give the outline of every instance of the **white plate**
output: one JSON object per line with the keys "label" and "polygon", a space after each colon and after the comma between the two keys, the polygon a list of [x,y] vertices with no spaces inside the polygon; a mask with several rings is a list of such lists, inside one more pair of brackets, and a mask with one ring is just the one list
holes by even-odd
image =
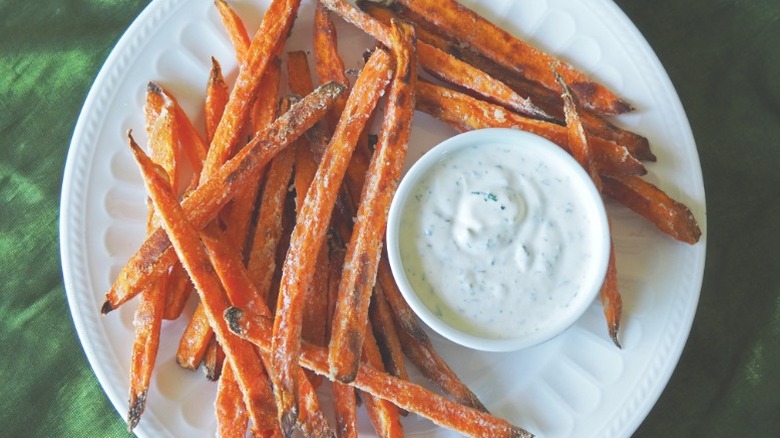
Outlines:
{"label": "white plate", "polygon": [[[64,278],[73,320],[87,356],[104,390],[122,417],[126,414],[134,302],[104,317],[99,312],[105,293],[122,265],[140,245],[144,234],[145,196],[140,177],[125,143],[124,132],[133,128],[140,142],[145,142],[142,112],[146,83],[154,79],[172,90],[198,125],[203,123],[201,105],[211,54],[219,58],[230,80],[235,77],[236,64],[212,1],[159,0],[151,3],[122,37],[101,70],[87,98],[72,139],[62,189],[60,235]],[[628,437],[644,419],[668,381],[686,341],[698,301],[705,256],[705,239],[694,246],[677,243],[622,207],[610,204],[624,304],[623,350],[616,349],[608,339],[600,304],[596,302],[573,328],[548,343],[523,352],[507,354],[474,352],[433,337],[443,356],[494,413],[545,437]],[[638,108],[634,114],[618,118],[619,124],[648,136],[658,158],[647,178],[692,208],[702,228],[706,229],[705,199],[698,156],[687,119],[673,87],[649,45],[613,2],[606,0],[505,0],[464,2],[512,32],[578,66],[618,92]],[[140,436],[201,436],[214,430],[213,401],[216,387],[199,373],[184,371],[176,365],[174,355],[183,322],[165,322],[160,353],[146,411],[136,431]],[[417,159],[426,148],[455,133],[431,117],[417,113],[409,160]],[[363,51],[372,41],[354,28],[338,20],[340,50],[349,68],[357,68]],[[309,49],[313,2],[304,2],[287,49]],[[233,0],[252,32],[269,1]],[[407,431],[417,436],[454,436],[415,416],[403,420]],[[362,418],[361,433],[372,437],[370,425]]]}

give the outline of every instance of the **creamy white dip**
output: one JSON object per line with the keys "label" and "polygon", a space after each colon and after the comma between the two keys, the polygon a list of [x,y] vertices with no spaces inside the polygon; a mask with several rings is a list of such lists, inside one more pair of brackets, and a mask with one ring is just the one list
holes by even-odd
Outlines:
{"label": "creamy white dip", "polygon": [[458,330],[478,336],[500,339],[520,337],[535,332],[572,303],[593,274],[593,249],[600,247],[603,236],[594,236],[594,210],[592,198],[583,196],[582,180],[571,177],[558,161],[541,157],[530,148],[496,143],[460,148],[448,154],[430,167],[411,190],[400,215],[399,250],[406,276],[422,302],[431,312]]}

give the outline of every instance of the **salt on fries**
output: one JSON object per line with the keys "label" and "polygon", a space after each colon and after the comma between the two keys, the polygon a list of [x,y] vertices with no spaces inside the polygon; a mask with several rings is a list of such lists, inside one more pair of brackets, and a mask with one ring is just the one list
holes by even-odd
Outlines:
{"label": "salt on fries", "polygon": [[[645,137],[614,125],[606,116],[632,111],[629,104],[570,65],[519,40],[453,0],[398,0],[389,7],[365,1],[319,0],[314,11],[313,44],[314,69],[323,85],[315,89],[306,52],[283,52],[301,0],[272,0],[258,31],[251,39],[240,17],[225,0],[214,2],[235,52],[239,73],[231,89],[214,57],[204,94],[204,140],[171,93],[154,83],[149,83],[145,108],[148,155],[127,135],[150,196],[147,237],[116,278],[100,311],[107,313],[138,295],[130,380],[129,429],[136,427],[145,408],[163,320],[181,318],[183,306],[194,289],[200,301],[180,341],[177,360],[182,367],[194,370],[203,364],[209,379],[219,381],[215,406],[219,436],[291,436],[295,429],[310,437],[357,437],[357,399],[361,399],[379,436],[403,437],[402,414],[415,413],[468,436],[528,437],[532,434],[488,413],[485,406],[440,357],[395,283],[382,245],[389,205],[401,174],[415,109],[431,115],[461,131],[492,127],[518,128],[544,136],[572,154],[590,175],[599,191],[648,219],[667,235],[691,245],[702,235],[690,210],[641,177],[646,171],[643,162],[656,160]],[[338,40],[330,14],[336,14],[378,40],[355,83],[351,85],[337,50]],[[613,248],[601,296],[609,336],[617,346],[622,312]],[[336,425],[328,424],[315,391],[325,377],[330,380]],[[408,380],[407,360],[444,393],[440,396]],[[190,163],[190,185],[179,191],[182,157]],[[375,147],[369,147],[371,121],[383,117]],[[289,96],[282,98],[282,59],[286,59]],[[417,64],[436,81],[417,77]],[[385,96],[384,111],[376,111],[381,96]]]}

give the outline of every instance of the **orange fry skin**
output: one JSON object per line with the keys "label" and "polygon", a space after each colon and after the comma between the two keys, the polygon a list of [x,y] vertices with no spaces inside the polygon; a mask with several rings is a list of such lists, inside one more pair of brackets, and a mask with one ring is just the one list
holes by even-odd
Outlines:
{"label": "orange fry skin", "polygon": [[324,240],[329,218],[336,200],[339,188],[358,136],[390,79],[390,56],[385,52],[377,49],[371,57],[359,77],[354,89],[360,91],[351,93],[340,122],[324,155],[300,212],[291,237],[290,247],[284,265],[274,323],[272,364],[271,368],[275,392],[279,406],[280,424],[285,435],[291,430],[298,415],[297,400],[297,376],[293,371],[294,360],[300,347],[303,299],[312,279],[318,254]]}
{"label": "orange fry skin", "polygon": [[632,107],[605,87],[591,79],[570,65],[522,41],[454,0],[398,0],[398,2],[419,16],[423,17],[449,36],[465,44],[496,62],[514,71],[519,75],[553,90],[558,90],[557,84],[549,68],[553,64],[561,74],[585,107],[603,114],[619,114],[631,111]]}
{"label": "orange fry skin", "polygon": [[348,247],[335,310],[332,335],[329,347],[329,359],[332,373],[337,380],[347,383],[355,376],[360,360],[360,347],[365,336],[371,292],[375,282],[377,265],[379,261],[389,206],[396,189],[406,155],[414,110],[414,93],[416,81],[415,42],[414,27],[400,22],[394,22],[392,51],[396,62],[396,66],[385,108],[385,117],[376,149],[371,161],[364,185],[352,235]]}
{"label": "orange fry skin", "polygon": [[[458,403],[431,392],[419,385],[395,377],[375,369],[368,364],[364,364],[358,370],[356,377],[349,385],[392,403],[401,408],[429,419],[439,425],[456,431],[467,436],[476,437],[507,438],[531,438],[533,434],[504,420]],[[272,328],[269,320],[246,310],[234,307],[228,310],[224,315],[231,330],[239,336],[251,342],[263,351],[271,352],[273,348],[270,341]],[[307,343],[302,343],[298,363],[302,366],[324,376],[330,376],[326,350]]]}
{"label": "orange fry skin", "polygon": [[[419,81],[417,85],[417,109],[427,113],[462,131],[492,127],[499,127],[519,129],[542,136],[569,151],[568,135],[565,127],[545,121],[532,119],[511,112],[503,108],[458,92],[425,82]],[[643,164],[630,154],[626,148],[609,141],[596,137],[591,137],[594,158],[600,173],[623,175],[646,174],[646,169]]]}
{"label": "orange fry skin", "polygon": [[658,187],[638,177],[618,177],[604,176],[603,181],[604,193],[647,219],[663,232],[675,239],[692,245],[699,241],[702,234],[697,222],[690,209],[682,203],[673,199]]}
{"label": "orange fry skin", "polygon": [[[256,133],[252,141],[230,160],[212,177],[205,181],[187,197],[183,200],[182,205],[190,222],[197,228],[201,228],[214,218],[221,207],[227,203],[247,179],[262,169],[273,156],[322,118],[333,103],[346,89],[343,85],[331,83],[322,86],[296,104],[286,113],[281,116],[264,131]],[[158,228],[146,238],[140,249],[133,255],[120,272],[112,287],[107,293],[101,312],[106,314],[133,297],[142,290],[146,282],[166,272],[176,259],[175,252],[170,249],[170,242],[164,230]]]}
{"label": "orange fry skin", "polygon": [[166,231],[179,258],[195,284],[209,321],[233,368],[244,395],[244,401],[249,408],[249,414],[256,428],[263,430],[273,426],[273,404],[269,402],[272,396],[271,389],[264,378],[264,373],[259,358],[252,349],[230,332],[222,315],[229,305],[219,280],[211,269],[207,268],[210,264],[206,250],[195,229],[187,220],[184,212],[166,182],[159,173],[159,169],[130,138],[130,145],[137,162],[141,168],[145,183]]}

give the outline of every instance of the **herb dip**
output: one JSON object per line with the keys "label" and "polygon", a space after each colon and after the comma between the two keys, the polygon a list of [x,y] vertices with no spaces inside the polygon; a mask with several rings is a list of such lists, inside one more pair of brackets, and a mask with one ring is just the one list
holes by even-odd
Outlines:
{"label": "herb dip", "polygon": [[435,162],[413,185],[399,214],[398,248],[406,277],[421,301],[431,312],[457,330],[477,336],[495,339],[518,338],[538,331],[564,313],[579,294],[591,293],[594,271],[599,271],[599,255],[593,253],[604,246],[595,221],[599,220],[592,193],[586,196],[582,178],[573,178],[567,164],[519,144],[490,143],[463,147],[451,151]]}

